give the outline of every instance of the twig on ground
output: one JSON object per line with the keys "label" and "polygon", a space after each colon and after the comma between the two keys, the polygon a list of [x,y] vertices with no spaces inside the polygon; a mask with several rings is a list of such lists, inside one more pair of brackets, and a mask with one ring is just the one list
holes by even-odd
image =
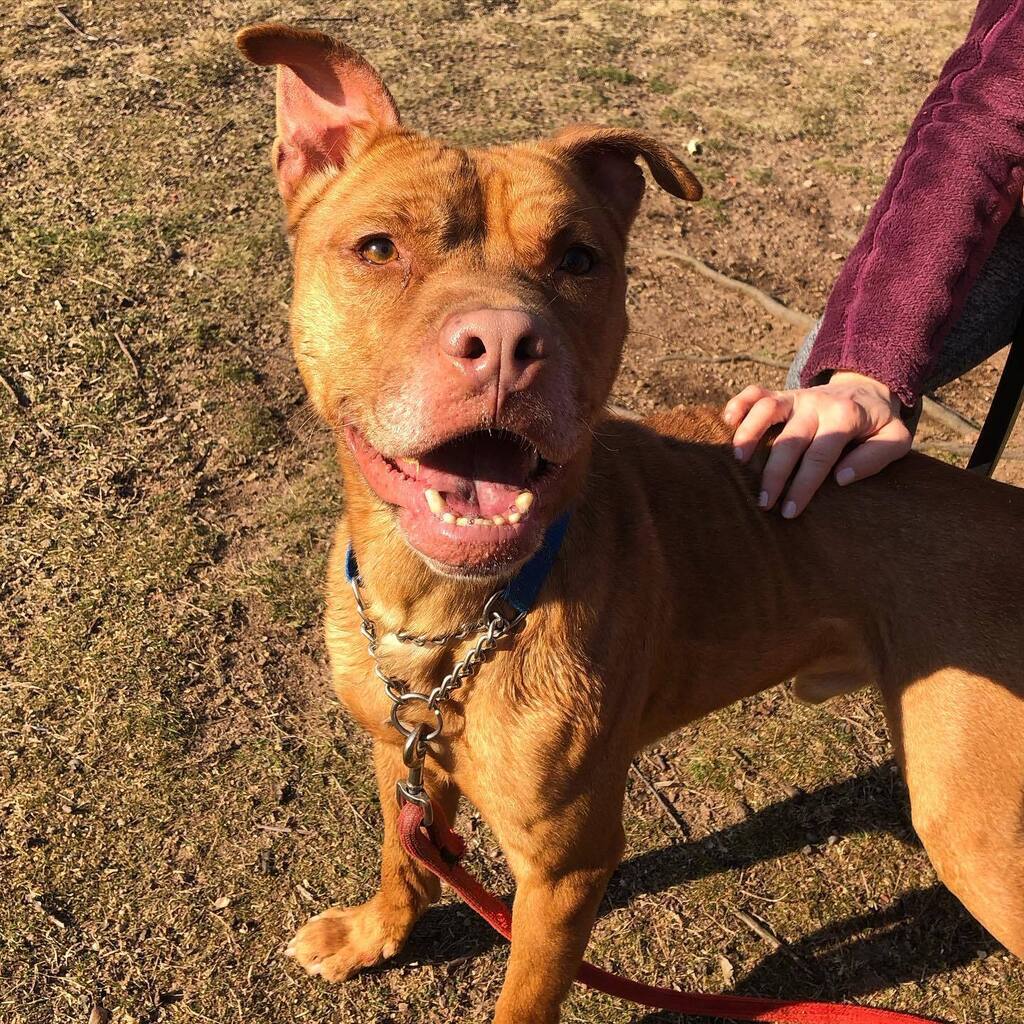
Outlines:
{"label": "twig on ground", "polygon": [[135,354],[124,340],[120,336],[114,335],[120,349],[131,365],[136,378],[141,379],[143,375],[141,363]]}
{"label": "twig on ground", "polygon": [[922,396],[922,414],[930,418],[952,430],[965,436],[970,436],[980,431],[980,426],[942,403],[927,396]]}
{"label": "twig on ground", "polygon": [[0,370],[0,384],[18,406],[23,408],[29,406],[29,400],[6,374]]}
{"label": "twig on ground", "polygon": [[697,258],[685,253],[675,253],[669,250],[657,249],[652,255],[675,260],[683,263],[722,287],[738,292],[752,299],[774,315],[804,330],[809,330],[815,322],[814,318],[800,311],[792,309],[779,302],[757,287],[720,273]]}
{"label": "twig on ground", "polygon": [[660,792],[635,762],[630,764],[630,770],[638,777],[657,800],[666,814],[684,838],[690,838],[692,833],[688,825],[665,795]]}
{"label": "twig on ground", "polygon": [[337,779],[331,776],[331,782],[338,791],[353,816],[366,830],[369,835],[376,836],[375,830],[366,819],[359,811],[351,797],[345,789]]}
{"label": "twig on ground", "polygon": [[744,895],[756,900],[772,904],[782,903],[787,901],[782,897],[772,898],[757,894],[741,887],[738,891]]}
{"label": "twig on ground", "polygon": [[54,5],[54,10],[65,23],[69,27],[77,34],[90,42],[97,42],[99,38],[88,33],[70,16],[65,12],[62,5]]}
{"label": "twig on ground", "polygon": [[671,354],[660,358],[657,363],[661,364],[672,361],[683,361],[701,363],[718,364],[740,362],[748,362],[786,370],[790,364],[761,353],[733,353],[719,356],[695,356],[684,354]]}
{"label": "twig on ground", "polygon": [[773,951],[777,951],[783,948],[785,944],[765,926],[750,914],[741,910],[733,910],[734,915],[747,926],[750,930],[764,941]]}
{"label": "twig on ground", "polygon": [[[913,448],[926,454],[947,454],[957,456],[970,456],[973,452],[974,444],[952,442],[948,443],[936,441],[923,441],[915,444]],[[1004,449],[999,461],[1024,461],[1024,452],[1017,452]]]}
{"label": "twig on ground", "polygon": [[[687,254],[658,249],[655,255],[682,262],[718,285],[751,298],[777,317],[808,331],[816,322],[812,316],[784,305],[754,286],[718,272],[697,258]],[[922,400],[922,414],[956,432],[968,436],[980,430],[979,426],[938,401],[925,396]],[[692,360],[714,362],[746,361],[786,369],[790,364],[765,360],[752,354],[739,353],[723,357]]]}
{"label": "twig on ground", "polygon": [[30,905],[48,920],[62,931],[66,931],[69,923],[64,917],[54,909],[50,909],[44,905],[38,894],[32,893],[29,899]]}

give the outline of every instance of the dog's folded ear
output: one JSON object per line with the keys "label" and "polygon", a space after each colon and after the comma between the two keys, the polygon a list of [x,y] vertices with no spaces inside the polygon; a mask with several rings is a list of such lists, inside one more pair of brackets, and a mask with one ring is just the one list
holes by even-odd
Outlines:
{"label": "dog's folded ear", "polygon": [[377,133],[398,127],[400,118],[394,100],[375,69],[352,48],[324,33],[272,23],[249,26],[236,34],[236,46],[249,61],[259,65],[277,65],[276,112],[277,132],[271,156],[281,193],[287,203],[310,175],[326,169],[344,167]]}
{"label": "dog's folded ear", "polygon": [[693,201],[701,199],[702,188],[698,180],[679,158],[660,142],[633,129],[590,125],[576,125],[563,129],[547,143],[558,155],[571,161],[591,184],[599,192],[618,210],[628,224],[636,214],[644,189],[643,175],[635,161],[639,157],[645,161],[657,183],[674,197]]}

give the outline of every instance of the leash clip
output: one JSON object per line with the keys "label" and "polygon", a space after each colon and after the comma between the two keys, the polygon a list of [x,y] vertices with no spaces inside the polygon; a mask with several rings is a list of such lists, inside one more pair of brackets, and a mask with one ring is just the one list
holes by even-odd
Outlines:
{"label": "leash clip", "polygon": [[422,824],[427,827],[433,824],[433,809],[431,800],[423,786],[423,768],[428,746],[424,738],[427,732],[427,725],[421,723],[416,726],[406,739],[403,751],[403,760],[409,771],[406,780],[399,780],[396,785],[396,797],[400,807],[406,803],[418,804],[422,811]]}

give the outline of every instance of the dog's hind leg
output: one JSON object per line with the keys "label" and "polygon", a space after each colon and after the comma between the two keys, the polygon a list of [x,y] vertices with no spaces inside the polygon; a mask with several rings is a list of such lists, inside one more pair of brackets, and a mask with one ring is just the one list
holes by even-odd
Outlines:
{"label": "dog's hind leg", "polygon": [[958,669],[947,669],[909,685],[889,712],[890,726],[910,792],[913,823],[941,880],[989,932],[1017,956],[1024,958],[1024,742],[1024,701],[1011,682],[1000,682]]}
{"label": "dog's hind leg", "polygon": [[[349,908],[333,907],[311,919],[297,931],[287,950],[308,972],[333,982],[344,981],[360,970],[392,956],[400,949],[419,916],[440,895],[440,882],[428,871],[409,859],[402,848],[397,834],[398,806],[395,794],[397,782],[407,775],[398,745],[374,742],[374,756],[384,827],[380,887],[368,902]],[[432,796],[443,808],[450,820],[454,820],[459,794],[455,787],[426,773],[426,785]]]}

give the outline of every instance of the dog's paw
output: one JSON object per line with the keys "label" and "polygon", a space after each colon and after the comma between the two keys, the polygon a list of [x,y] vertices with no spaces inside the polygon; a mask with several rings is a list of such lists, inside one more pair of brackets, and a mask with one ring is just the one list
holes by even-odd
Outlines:
{"label": "dog's paw", "polygon": [[350,909],[332,908],[312,918],[298,930],[286,949],[285,954],[297,960],[310,975],[317,975],[330,982],[343,982],[359,971],[394,955],[404,942],[408,927],[396,927],[384,917],[372,901]]}

